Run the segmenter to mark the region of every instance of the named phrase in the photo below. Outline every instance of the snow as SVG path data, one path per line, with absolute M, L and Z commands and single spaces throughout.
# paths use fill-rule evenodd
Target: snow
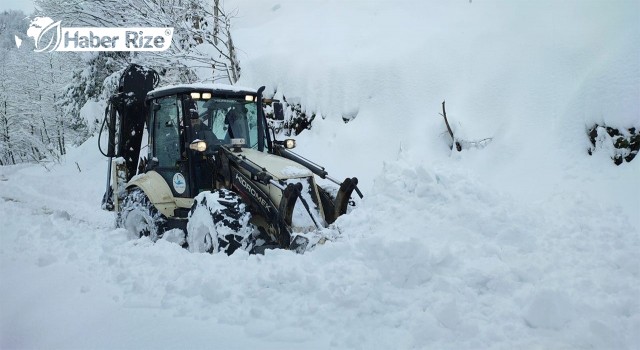
M 105 114 L 105 109 L 107 105 L 106 101 L 101 100 L 97 101 L 90 100 L 85 103 L 85 105 L 81 108 L 80 113 L 81 119 L 85 121 L 93 130 L 97 130 L 102 122 Z
M 564 1 L 560 4 L 554 1 L 519 2 L 493 1 L 440 3 L 409 1 L 382 9 L 378 2 L 347 4 L 336 1 L 311 5 L 307 2 L 279 1 L 278 6 L 237 0 L 237 7 L 243 11 L 236 22 L 236 44 L 252 50 L 239 58 L 243 67 L 241 85 L 265 84 L 267 92 L 276 90 L 320 116 L 297 144 L 298 151 L 316 162 L 346 173 L 331 173 L 340 178 L 354 172 L 366 189 L 380 171 L 384 160 L 394 159 L 401 147 L 415 160 L 428 165 L 451 161 L 446 148 L 446 129 L 440 116 L 442 100 L 446 100 L 448 117 L 458 138 L 470 141 L 493 138 L 487 148 L 453 156 L 457 162 L 496 187 L 535 200 L 561 190 L 582 188 L 580 180 L 574 183 L 558 182 L 556 176 L 574 176 L 573 164 L 585 160 L 583 166 L 600 165 L 594 159 L 583 157 L 589 145 L 584 130 L 600 120 L 621 127 L 640 124 L 640 48 L 639 3 L 632 1 Z M 634 172 L 610 168 L 612 182 L 603 177 L 604 184 L 587 189 L 600 199 L 625 203 L 624 208 L 632 208 L 640 189 L 624 190 L 612 179 Z M 615 188 L 616 196 L 604 195 L 599 191 Z M 354 115 L 355 119 L 343 126 L 342 117 Z M 636 212 L 626 211 L 629 216 L 639 217 Z M 256 36 L 255 32 L 270 34 Z
M 202 192 L 193 199 L 198 204 L 190 212 L 188 217 L 187 230 L 189 234 L 186 238 L 189 251 L 203 253 L 210 250 L 216 252 L 226 252 L 227 244 L 222 245 L 221 242 L 230 243 L 231 236 L 237 236 L 237 241 L 242 246 L 238 249 L 250 250 L 247 237 L 251 236 L 255 229 L 249 222 L 252 216 L 245 211 L 246 205 L 243 203 L 238 204 L 237 195 L 225 190 L 221 190 L 214 192 Z M 233 222 L 240 224 L 242 228 L 233 230 L 228 224 Z M 213 222 L 212 217 L 220 217 L 219 221 Z
M 585 130 L 597 121 L 623 127 L 640 124 L 640 4 L 635 1 L 544 1 L 511 3 L 505 1 L 403 2 L 382 8 L 379 2 L 254 2 L 239 0 L 225 5 L 240 11 L 234 22 L 234 41 L 241 49 L 242 85 L 260 86 L 295 99 L 318 114 L 312 129 L 298 135 L 296 152 L 326 167 L 332 177 L 357 176 L 365 197 L 357 208 L 329 228 L 338 238 L 301 255 L 282 250 L 267 251 L 264 256 L 191 253 L 179 247 L 180 236 L 174 232 L 155 244 L 146 239 L 130 240 L 123 229 L 113 229 L 114 214 L 99 210 L 108 162 L 98 154 L 96 137 L 69 152 L 62 164 L 0 166 L 0 348 L 163 348 L 219 348 L 456 349 L 640 349 L 640 212 L 640 160 L 614 166 L 606 150 L 589 155 Z M 467 141 L 493 138 L 486 147 L 455 152 L 448 149 L 443 119 L 438 115 L 443 99 L 455 133 Z M 345 125 L 343 115 L 356 116 Z
M 286 177 L 307 177 L 313 175 L 308 169 L 302 167 L 292 166 L 287 166 L 283 168 L 282 168 L 280 172 L 280 173 Z

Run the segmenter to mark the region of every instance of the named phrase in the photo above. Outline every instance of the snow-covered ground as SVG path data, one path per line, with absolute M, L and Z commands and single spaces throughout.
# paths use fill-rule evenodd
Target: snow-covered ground
M 341 238 L 300 256 L 287 251 L 268 251 L 265 256 L 193 254 L 168 241 L 128 240 L 125 231 L 113 228 L 114 214 L 99 210 L 107 163 L 98 153 L 95 138 L 70 152 L 61 165 L 0 166 L 0 349 L 231 348 L 494 349 L 640 349 L 640 159 L 615 167 L 604 150 L 588 156 L 585 129 L 598 121 L 621 127 L 640 126 L 640 6 L 637 1 L 499 1 L 395 2 L 294 1 L 258 2 L 240 0 L 226 3 L 239 9 L 234 40 L 242 50 L 243 85 L 275 89 L 323 116 L 298 137 L 299 152 L 324 165 L 334 177 L 358 176 L 365 198 L 358 208 L 335 224 Z M 486 148 L 450 152 L 440 111 L 443 99 L 457 135 L 469 141 L 492 137 Z M 342 115 L 356 118 L 344 125 Z

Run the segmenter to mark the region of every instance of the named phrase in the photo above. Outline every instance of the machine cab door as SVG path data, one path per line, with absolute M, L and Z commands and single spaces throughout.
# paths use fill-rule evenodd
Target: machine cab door
M 159 173 L 165 180 L 171 189 L 175 197 L 190 197 L 189 180 L 189 168 L 185 157 L 184 142 L 184 128 L 182 122 L 182 106 L 177 96 L 173 95 L 156 99 L 152 101 L 150 134 L 151 140 L 149 144 L 151 156 L 154 162 L 157 162 L 153 170 Z

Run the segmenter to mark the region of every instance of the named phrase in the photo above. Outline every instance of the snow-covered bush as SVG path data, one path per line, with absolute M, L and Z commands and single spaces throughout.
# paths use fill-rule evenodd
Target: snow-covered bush
M 316 113 L 308 113 L 304 107 L 302 106 L 300 102 L 290 102 L 283 96 L 285 112 L 285 117 L 284 128 L 286 136 L 299 135 L 302 131 L 311 129 L 312 123 L 316 116 Z
M 602 150 L 608 153 L 615 164 L 620 166 L 624 161 L 631 162 L 640 150 L 640 134 L 635 126 L 627 129 L 595 124 L 595 125 L 588 130 L 588 136 L 592 145 L 587 151 L 591 155 L 598 150 Z

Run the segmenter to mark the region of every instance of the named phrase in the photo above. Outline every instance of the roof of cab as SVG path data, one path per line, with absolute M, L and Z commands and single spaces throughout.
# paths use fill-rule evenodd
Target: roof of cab
M 257 90 L 255 89 L 223 84 L 187 84 L 171 85 L 154 89 L 147 94 L 147 99 L 160 97 L 183 93 L 209 91 L 216 95 L 233 95 L 256 94 Z

